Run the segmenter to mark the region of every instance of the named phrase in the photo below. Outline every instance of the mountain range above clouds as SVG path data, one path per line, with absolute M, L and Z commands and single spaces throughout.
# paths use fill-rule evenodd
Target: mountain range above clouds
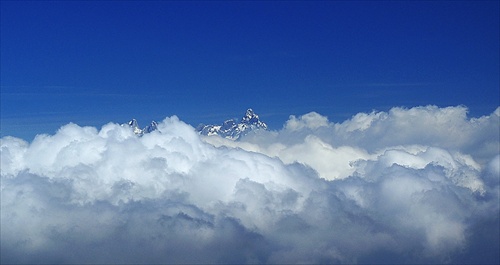
M 244 116 L 239 120 L 235 119 L 230 119 L 225 121 L 219 125 L 210 125 L 200 124 L 195 130 L 202 135 L 211 136 L 216 135 L 225 138 L 233 140 L 237 140 L 241 137 L 253 132 L 260 130 L 267 130 L 268 128 L 267 124 L 261 121 L 258 116 L 253 110 L 249 108 L 246 112 Z
M 122 126 L 126 126 L 127 125 L 131 128 L 132 128 L 134 133 L 139 136 L 141 136 L 147 133 L 151 133 L 153 131 L 157 130 L 157 125 L 158 125 L 156 121 L 153 121 L 147 126 L 142 129 L 140 128 L 137 120 L 135 119 L 133 119 L 128 122 L 129 123 L 123 124 L 122 125 Z
M 211 136 L 218 136 L 232 140 L 237 140 L 241 137 L 253 132 L 260 130 L 267 130 L 268 128 L 267 124 L 259 119 L 259 116 L 250 108 L 246 110 L 246 111 L 244 116 L 240 119 L 229 119 L 218 125 L 212 124 L 207 125 L 203 124 L 197 126 L 196 130 L 200 135 Z M 158 129 L 157 126 L 157 122 L 153 121 L 147 126 L 141 129 L 136 119 L 132 119 L 127 123 L 121 125 L 124 126 L 128 125 L 131 129 L 132 128 L 135 134 L 139 136 L 152 132 Z
M 266 131 L 258 116 L 251 109 L 240 119 L 233 119 L 217 125 L 201 125 L 197 130 L 174 115 L 141 128 L 136 120 L 121 125 L 111 122 L 98 128 L 70 123 L 62 127 L 53 135 L 39 135 L 30 143 L 15 137 L 2 137 L 0 142 L 2 194 L 1 200 L 2 226 L 0 241 L 2 248 L 0 263 L 162 263 L 296 263 L 360 263 L 499 264 L 499 199 L 500 158 L 499 149 L 500 107 L 487 116 L 468 118 L 466 107 L 419 106 L 409 109 L 396 107 L 386 112 L 360 113 L 338 124 L 315 112 L 291 117 L 279 131 Z M 258 137 L 252 137 L 252 128 L 256 130 Z M 210 131 L 214 136 L 199 136 Z M 241 136 L 236 141 L 224 137 L 231 137 Z

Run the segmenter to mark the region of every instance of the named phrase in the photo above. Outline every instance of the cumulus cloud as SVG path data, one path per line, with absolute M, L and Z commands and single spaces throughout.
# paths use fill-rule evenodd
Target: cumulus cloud
M 1 138 L 1 263 L 357 263 L 472 263 L 499 262 L 498 253 L 499 192 L 500 166 L 499 144 L 500 109 L 485 117 L 468 118 L 466 107 L 441 108 L 428 106 L 409 109 L 394 108 L 387 112 L 360 113 L 341 123 L 330 122 L 327 117 L 313 112 L 299 117 L 291 116 L 281 130 L 248 135 L 239 141 L 232 141 L 215 136 L 203 137 L 173 115 L 158 124 L 158 130 L 138 138 L 129 128 L 111 122 L 99 129 L 68 124 L 53 135 L 39 135 L 30 143 L 14 137 Z

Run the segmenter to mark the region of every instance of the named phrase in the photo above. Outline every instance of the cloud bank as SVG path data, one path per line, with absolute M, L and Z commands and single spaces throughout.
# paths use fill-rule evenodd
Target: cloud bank
M 488 116 L 468 119 L 466 107 L 441 108 L 429 106 L 409 109 L 394 108 L 387 112 L 360 113 L 341 123 L 330 122 L 328 118 L 314 112 L 299 117 L 291 116 L 281 130 L 251 134 L 236 142 L 217 137 L 202 137 L 175 116 L 167 118 L 158 124 L 158 130 L 139 138 L 130 129 L 110 122 L 99 129 L 68 124 L 53 135 L 39 135 L 30 143 L 14 137 L 1 138 L 1 263 L 377 263 L 499 263 L 499 196 L 500 160 L 499 149 L 500 107 Z

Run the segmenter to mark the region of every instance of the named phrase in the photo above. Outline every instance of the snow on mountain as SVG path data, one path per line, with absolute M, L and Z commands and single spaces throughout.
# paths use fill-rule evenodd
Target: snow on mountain
M 197 127 L 197 131 L 202 135 L 210 136 L 217 135 L 221 137 L 233 140 L 236 140 L 245 135 L 253 131 L 262 130 L 267 130 L 267 126 L 264 122 L 260 121 L 259 117 L 252 109 L 248 109 L 244 115 L 238 123 L 238 119 L 233 119 L 227 120 L 220 125 L 207 125 L 201 124 Z
M 151 125 L 146 126 L 142 131 L 143 135 L 145 133 L 150 133 L 158 129 L 157 126 L 158 126 L 157 122 L 153 121 L 149 124 Z
M 136 119 L 133 119 L 126 124 L 122 124 L 122 126 L 128 125 L 133 131 L 136 135 L 141 136 L 144 134 L 153 132 L 153 131 L 157 130 L 157 122 L 153 121 L 147 126 L 142 129 L 140 128 Z
M 268 130 L 267 124 L 260 120 L 258 115 L 254 113 L 253 109 L 247 109 L 246 113 L 239 121 L 236 119 L 230 119 L 225 121 L 220 125 L 210 125 L 200 124 L 196 130 L 199 134 L 207 136 L 211 136 L 216 135 L 225 138 L 233 140 L 237 140 L 242 136 L 246 135 L 251 132 L 259 130 Z M 142 129 L 140 128 L 136 119 L 133 119 L 126 124 L 122 124 L 122 126 L 129 126 L 133 131 L 136 135 L 141 136 L 145 134 L 150 133 L 158 129 L 157 126 L 157 122 L 153 121 L 147 126 Z

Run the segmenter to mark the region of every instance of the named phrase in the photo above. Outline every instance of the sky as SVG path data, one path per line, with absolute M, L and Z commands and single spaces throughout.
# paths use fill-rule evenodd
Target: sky
M 0 263 L 5 264 L 187 264 L 500 264 L 500 202 L 499 1 L 321 1 L 244 1 L 238 2 L 108 1 L 0 1 L 0 91 Z M 270 130 L 256 130 L 235 140 L 198 134 L 194 128 L 200 123 L 220 123 L 227 119 L 240 117 L 251 107 Z M 157 130 L 140 136 L 124 123 L 135 117 L 142 128 L 152 120 L 158 121 Z
M 215 1 L 1 1 L 1 81 L 1 132 L 3 136 L 14 135 L 30 141 L 39 133 L 53 133 L 62 125 L 72 122 L 82 125 L 101 126 L 110 121 L 120 123 L 136 118 L 142 125 L 174 114 L 195 127 L 200 123 L 214 123 L 241 116 L 247 108 L 252 108 L 274 129 L 280 129 L 289 116 L 316 111 L 336 121 L 347 119 L 359 112 L 387 111 L 392 107 L 411 107 L 424 105 L 451 106 L 466 105 L 473 117 L 490 114 L 499 104 L 499 1 Z

